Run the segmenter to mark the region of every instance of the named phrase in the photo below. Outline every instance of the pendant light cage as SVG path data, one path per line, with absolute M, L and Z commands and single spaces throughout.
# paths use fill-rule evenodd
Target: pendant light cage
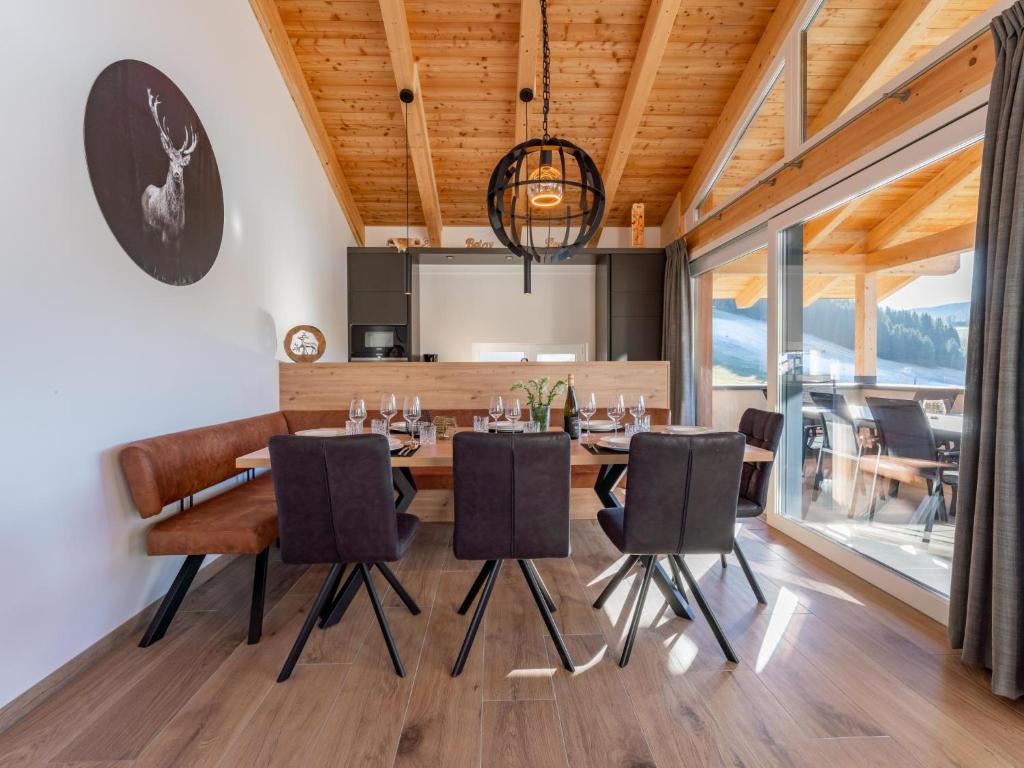
M 499 241 L 524 261 L 524 292 L 531 293 L 531 266 L 533 262 L 555 262 L 568 259 L 596 235 L 603 218 L 605 203 L 604 185 L 594 160 L 582 149 L 569 141 L 549 136 L 548 117 L 550 105 L 550 59 L 546 0 L 540 0 L 543 38 L 543 136 L 516 145 L 498 163 L 491 174 L 487 195 L 488 222 Z M 524 88 L 519 97 L 526 105 L 527 118 L 533 91 Z

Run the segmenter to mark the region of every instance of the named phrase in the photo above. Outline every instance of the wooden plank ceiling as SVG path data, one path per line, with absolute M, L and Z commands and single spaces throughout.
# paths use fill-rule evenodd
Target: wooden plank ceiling
M 540 50 L 537 14 L 525 13 L 517 0 L 254 0 L 254 8 L 276 7 L 282 32 L 287 36 L 360 218 L 365 225 L 400 225 L 406 220 L 406 177 L 403 106 L 398 98 L 399 87 L 413 87 L 418 101 L 409 107 L 410 134 L 414 145 L 408 172 L 411 223 L 426 226 L 435 239 L 442 224 L 486 226 L 485 192 L 492 167 L 523 133 L 525 111 L 515 98 L 521 83 L 534 80 L 529 64 L 534 56 L 539 97 Z M 549 0 L 552 76 L 551 134 L 575 141 L 618 181 L 605 224 L 627 226 L 632 203 L 644 202 L 649 223 L 660 223 L 683 185 L 765 31 L 779 0 Z M 808 107 L 815 118 L 901 4 L 895 0 L 827 0 L 808 33 Z M 782 156 L 782 83 L 780 79 L 719 181 L 713 197 L 716 202 L 742 189 Z M 990 5 L 993 0 L 943 0 L 929 10 L 928 21 L 886 66 L 895 71 Z M 668 37 L 645 27 L 649 12 L 673 26 Z M 540 134 L 540 98 L 530 107 L 529 134 Z
M 961 253 L 973 247 L 979 187 L 982 144 L 978 142 L 853 200 L 804 224 L 805 253 L 804 306 L 819 298 L 853 298 L 856 274 L 875 274 L 878 278 L 878 298 L 883 299 L 922 275 L 946 275 L 958 271 Z M 722 267 L 714 273 L 714 299 L 735 299 L 740 306 L 748 306 L 767 296 L 767 254 L 764 248 Z

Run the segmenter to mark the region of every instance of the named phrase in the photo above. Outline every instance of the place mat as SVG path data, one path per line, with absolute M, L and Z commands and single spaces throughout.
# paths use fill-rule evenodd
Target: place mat
M 396 458 L 408 458 L 414 455 L 422 446 L 418 445 L 405 453 L 396 452 Z M 403 447 L 400 451 L 405 449 Z
M 609 449 L 601 447 L 595 444 L 588 444 L 581 446 L 587 451 L 595 455 L 628 455 L 628 452 Z

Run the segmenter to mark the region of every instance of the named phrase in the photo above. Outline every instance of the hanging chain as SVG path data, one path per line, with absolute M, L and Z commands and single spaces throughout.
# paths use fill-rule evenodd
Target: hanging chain
M 540 0 L 540 4 L 542 16 L 543 58 L 542 94 L 543 102 L 543 138 L 546 143 L 549 139 L 548 119 L 550 96 L 550 54 L 547 11 L 547 0 Z

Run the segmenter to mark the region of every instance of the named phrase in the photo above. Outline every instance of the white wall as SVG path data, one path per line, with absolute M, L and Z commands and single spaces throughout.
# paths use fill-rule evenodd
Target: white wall
M 472 343 L 480 342 L 586 343 L 592 360 L 595 353 L 595 267 L 582 265 L 538 265 L 533 267 L 532 294 L 523 294 L 522 265 L 423 265 L 419 271 L 419 308 L 420 352 L 437 353 L 442 361 L 472 361 Z
M 9 701 L 164 593 L 179 565 L 179 559 L 145 557 L 144 528 L 131 506 L 116 460 L 118 446 L 132 439 L 274 410 L 278 408 L 276 362 L 283 333 L 295 323 L 314 323 L 328 335 L 327 359 L 346 359 L 344 251 L 353 241 L 247 0 L 177 0 L 170 2 L 51 0 L 44 3 L 2 3 L 0 13 L 5 45 L 0 50 L 0 82 L 4 116 L 0 123 L 0 210 L 2 214 L 0 321 L 8 340 L 2 369 L 3 439 L 0 443 L 0 539 L 4 553 L 0 560 L 0 705 Z M 91 190 L 83 149 L 83 110 L 93 80 L 111 61 L 135 57 L 156 66 L 177 83 L 199 113 L 216 152 L 225 198 L 225 233 L 218 260 L 204 279 L 190 287 L 170 287 L 148 276 L 121 250 L 106 224 Z

